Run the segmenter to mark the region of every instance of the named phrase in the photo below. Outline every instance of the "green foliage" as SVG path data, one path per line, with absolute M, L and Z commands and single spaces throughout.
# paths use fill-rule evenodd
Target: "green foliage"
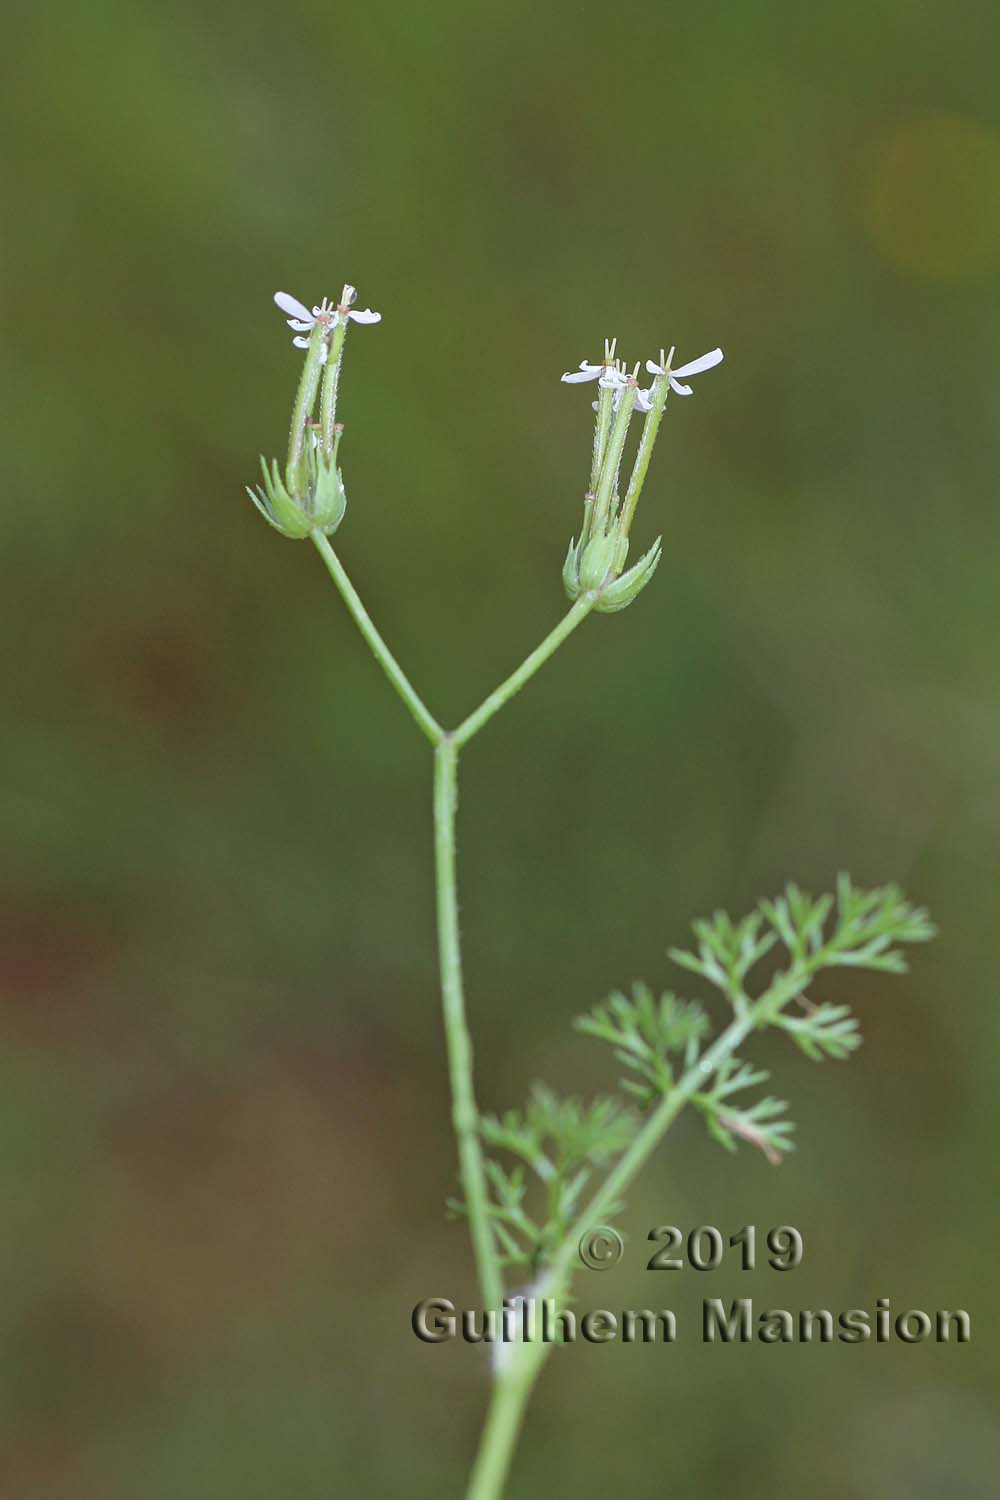
M 794 885 L 736 922 L 725 911 L 694 923 L 697 950 L 671 949 L 671 958 L 720 990 L 731 1004 L 738 1024 L 734 1047 L 753 1031 L 771 1025 L 783 1030 L 811 1060 L 845 1059 L 861 1042 L 857 1021 L 847 1004 L 813 1003 L 805 992 L 821 968 L 855 966 L 895 973 L 906 971 L 905 957 L 897 944 L 928 940 L 935 932 L 925 911 L 909 904 L 895 885 L 864 892 L 842 874 L 833 893 L 814 898 Z M 702 1113 L 711 1135 L 729 1150 L 740 1140 L 756 1146 L 774 1163 L 791 1148 L 792 1123 L 785 1118 L 786 1102 L 768 1096 L 751 1103 L 734 1103 L 732 1096 L 767 1080 L 768 1075 L 736 1060 L 732 1050 L 719 1043 L 702 1052 L 712 1025 L 702 1005 L 666 992 L 657 1003 L 647 985 L 635 984 L 630 998 L 619 992 L 575 1022 L 578 1029 L 612 1045 L 616 1059 L 638 1076 L 622 1079 L 621 1086 L 648 1109 L 693 1077 L 698 1085 L 688 1090 L 691 1103 Z M 752 970 L 768 953 L 783 946 L 789 961 L 753 999 L 744 988 Z
M 784 1029 L 811 1060 L 821 1061 L 825 1056 L 842 1061 L 861 1044 L 861 1037 L 857 1020 L 847 1005 L 823 1004 L 815 1007 L 801 997 L 799 1003 L 807 1008 L 805 1016 L 798 1017 L 782 1013 L 774 1017 L 774 1024 Z
M 899 974 L 906 966 L 900 943 L 927 941 L 934 931 L 925 911 L 910 905 L 894 885 L 864 892 L 841 875 L 835 893 L 814 898 L 793 884 L 737 922 L 724 912 L 694 923 L 696 950 L 670 950 L 674 960 L 721 991 L 733 1009 L 733 1020 L 712 1040 L 713 1024 L 704 1004 L 666 992 L 657 999 L 648 985 L 636 982 L 628 995 L 619 990 L 574 1022 L 577 1030 L 611 1045 L 616 1060 L 629 1071 L 619 1086 L 649 1114 L 664 1105 L 664 1130 L 678 1108 L 689 1102 L 702 1116 L 710 1135 L 729 1151 L 749 1143 L 775 1165 L 794 1147 L 786 1102 L 771 1095 L 746 1097 L 770 1077 L 735 1054 L 753 1032 L 772 1026 L 782 1030 L 813 1060 L 845 1059 L 861 1042 L 857 1021 L 847 1004 L 814 1003 L 806 992 L 821 969 L 848 965 Z M 604 1098 L 586 1107 L 578 1099 L 562 1099 L 538 1083 L 526 1108 L 481 1120 L 481 1135 L 488 1146 L 517 1159 L 512 1169 L 494 1159 L 487 1162 L 490 1221 L 504 1264 L 528 1265 L 534 1274 L 552 1258 L 578 1216 L 583 1189 L 593 1174 L 625 1156 L 626 1167 L 638 1123 L 617 1100 Z M 751 971 L 773 950 L 783 950 L 788 959 L 752 997 L 746 990 Z M 544 1214 L 534 1219 L 525 1208 L 531 1179 L 544 1186 Z M 600 1202 L 605 1216 L 621 1206 Z
M 634 1122 L 615 1099 L 599 1098 L 588 1107 L 574 1097 L 561 1099 L 544 1084 L 536 1083 L 525 1111 L 509 1110 L 502 1117 L 488 1116 L 481 1120 L 481 1133 L 488 1144 L 508 1150 L 523 1160 L 546 1182 L 587 1163 L 598 1167 L 626 1146 L 634 1133 Z
M 488 1212 L 499 1264 L 503 1266 L 520 1265 L 530 1266 L 534 1270 L 539 1261 L 545 1237 L 544 1228 L 528 1215 L 523 1204 L 528 1186 L 523 1165 L 508 1169 L 496 1160 L 487 1158 L 484 1163 L 489 1193 Z M 448 1209 L 453 1217 L 468 1217 L 468 1209 L 464 1199 L 448 1200 Z
M 576 1097 L 561 1098 L 543 1084 L 535 1083 L 526 1108 L 480 1118 L 480 1131 L 485 1144 L 517 1159 L 512 1169 L 491 1157 L 485 1163 L 490 1194 L 488 1210 L 502 1265 L 527 1265 L 534 1274 L 562 1240 L 579 1210 L 582 1193 L 596 1170 L 602 1168 L 624 1151 L 634 1136 L 637 1122 L 619 1100 L 599 1097 L 588 1106 Z M 534 1197 L 545 1208 L 540 1221 L 531 1217 L 525 1204 L 534 1178 Z M 465 1214 L 464 1205 L 452 1200 L 451 1211 Z
M 613 993 L 608 1000 L 574 1022 L 577 1030 L 611 1043 L 618 1060 L 639 1075 L 640 1081 L 630 1078 L 622 1081 L 622 1086 L 645 1106 L 670 1089 L 674 1081 L 674 1070 L 670 1060 L 673 1055 L 687 1072 L 697 1061 L 701 1042 L 711 1029 L 710 1017 L 699 1003 L 680 1000 L 671 992 L 664 993 L 657 1003 L 647 984 L 635 983 L 630 999 L 620 992 Z
M 792 882 L 774 901 L 762 900 L 758 909 L 735 924 L 725 912 L 717 912 L 712 919 L 692 924 L 698 941 L 697 953 L 674 948 L 670 954 L 674 961 L 705 978 L 737 1003 L 744 979 L 756 963 L 780 941 L 795 964 L 809 970 L 838 965 L 863 967 L 897 973 L 906 972 L 905 957 L 893 944 L 928 940 L 935 932 L 925 910 L 910 905 L 894 884 L 868 891 L 853 886 L 848 875 L 838 877 L 836 896 L 826 894 L 814 899 Z M 825 927 L 832 912 L 834 919 L 832 932 L 824 937 Z
M 699 974 L 725 993 L 731 996 L 738 991 L 750 969 L 772 948 L 778 939 L 774 931 L 760 931 L 764 919 L 762 911 L 756 911 L 735 924 L 726 912 L 717 911 L 712 919 L 695 921 L 692 926 L 699 943 L 697 954 L 679 949 L 670 949 L 670 956 L 677 964 Z
M 727 1149 L 735 1152 L 738 1140 L 757 1146 L 772 1164 L 778 1164 L 784 1154 L 794 1148 L 789 1136 L 795 1127 L 792 1122 L 784 1118 L 787 1102 L 768 1095 L 747 1107 L 731 1102 L 733 1095 L 767 1081 L 770 1075 L 730 1056 L 717 1068 L 711 1090 L 696 1092 L 691 1101 L 703 1115 L 710 1135 Z
M 838 877 L 836 895 L 826 894 L 815 899 L 792 882 L 774 901 L 762 900 L 757 910 L 735 924 L 725 912 L 717 912 L 711 920 L 694 923 L 698 951 L 671 949 L 673 961 L 707 979 L 725 994 L 738 1014 L 748 1001 L 742 986 L 753 966 L 776 945 L 783 945 L 790 960 L 788 969 L 778 974 L 769 990 L 776 1014 L 788 1001 L 797 997 L 820 968 L 850 965 L 899 974 L 906 971 L 905 956 L 895 944 L 926 941 L 935 933 L 925 910 L 911 905 L 894 884 L 868 891 L 854 887 L 846 874 Z M 821 1031 L 847 1016 L 845 1008 L 825 1008 Z M 845 1055 L 856 1043 L 827 1048 L 817 1035 L 816 1046 L 832 1055 Z M 838 1035 L 845 1036 L 850 1029 L 842 1024 Z

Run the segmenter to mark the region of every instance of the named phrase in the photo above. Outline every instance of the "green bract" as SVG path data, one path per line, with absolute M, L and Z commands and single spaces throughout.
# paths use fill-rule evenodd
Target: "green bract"
M 253 489 L 247 488 L 248 495 L 268 522 L 284 536 L 294 539 L 305 539 L 315 530 L 331 536 L 340 524 L 346 511 L 346 494 L 340 470 L 314 449 L 301 460 L 294 471 L 287 471 L 283 479 L 277 460 L 272 460 L 270 465 L 261 457 L 264 484 Z

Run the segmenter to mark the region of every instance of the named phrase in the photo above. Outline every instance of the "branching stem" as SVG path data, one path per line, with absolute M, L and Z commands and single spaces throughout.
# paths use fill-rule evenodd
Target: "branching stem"
M 512 674 L 484 700 L 482 704 L 460 724 L 452 735 L 457 748 L 463 746 L 501 709 L 540 668 L 594 608 L 599 596 L 595 593 L 588 593 L 580 596 L 559 623 Z
M 452 1103 L 452 1117 L 458 1148 L 460 1171 L 484 1309 L 500 1309 L 503 1293 L 500 1263 L 488 1212 L 488 1196 L 473 1079 L 473 1050 L 465 1009 L 458 914 L 455 830 L 458 794 L 458 751 L 523 687 L 594 607 L 597 594 L 583 595 L 530 655 L 454 732 L 446 731 L 429 711 L 378 631 L 326 535 L 314 530 L 313 541 L 358 628 L 389 681 L 434 749 L 434 818 L 437 918 L 443 1015 Z
M 348 609 L 374 656 L 397 693 L 424 734 L 435 746 L 443 737 L 445 732 L 426 707 L 386 644 L 368 613 L 327 537 L 318 531 L 313 531 L 312 539 Z

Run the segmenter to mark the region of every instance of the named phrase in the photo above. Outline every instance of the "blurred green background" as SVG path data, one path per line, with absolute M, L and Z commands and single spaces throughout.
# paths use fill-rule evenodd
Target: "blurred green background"
M 464 1231 L 442 1217 L 455 1178 L 434 966 L 428 750 L 367 656 L 313 551 L 269 532 L 243 495 L 260 451 L 281 453 L 299 359 L 270 297 L 281 286 L 311 304 L 349 279 L 384 322 L 350 335 L 341 404 L 350 509 L 337 546 L 376 618 L 436 714 L 456 722 L 560 617 L 560 569 L 590 461 L 590 396 L 557 380 L 612 333 L 629 359 L 673 342 L 686 360 L 721 342 L 727 361 L 670 408 L 636 526 L 637 545 L 666 534 L 657 580 L 631 610 L 589 623 L 465 756 L 460 834 L 464 937 L 483 1106 L 518 1103 L 533 1076 L 588 1093 L 614 1082 L 604 1050 L 569 1032 L 568 1018 L 632 977 L 675 983 L 664 950 L 717 905 L 738 914 L 791 877 L 822 889 L 842 867 L 867 884 L 897 878 L 941 925 L 905 980 L 862 976 L 851 985 L 868 1043 L 849 1066 L 814 1067 L 779 1043 L 757 1045 L 799 1123 L 799 1151 L 777 1172 L 749 1150 L 730 1158 L 683 1120 L 628 1207 L 626 1262 L 580 1284 L 585 1306 L 694 1308 L 703 1295 L 753 1295 L 761 1305 L 968 1307 L 971 1346 L 760 1348 L 578 1346 L 555 1355 L 538 1393 L 509 1491 L 513 1500 L 574 1494 L 982 1498 L 996 1485 L 997 986 L 1000 715 L 997 517 L 1000 159 L 995 7 L 853 0 L 822 10 L 785 0 L 737 5 L 313 5 L 104 3 L 6 8 L 0 370 L 7 500 L 0 512 L 5 647 L 0 1063 L 2 1492 L 23 1500 L 195 1500 L 459 1495 L 488 1387 L 480 1350 L 418 1345 L 408 1315 L 421 1296 L 476 1299 Z M 644 1232 L 661 1222 L 799 1226 L 808 1250 L 799 1272 L 650 1278 Z

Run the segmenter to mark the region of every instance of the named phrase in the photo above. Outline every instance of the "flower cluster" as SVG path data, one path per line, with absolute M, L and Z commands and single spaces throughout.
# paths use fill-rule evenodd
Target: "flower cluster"
M 352 307 L 357 295 L 354 286 L 344 285 L 340 302 L 335 304 L 325 298 L 319 306 L 314 306 L 311 311 L 303 304 L 286 292 L 280 291 L 274 294 L 274 300 L 281 311 L 289 315 L 286 319 L 287 324 L 297 335 L 292 341 L 295 348 L 308 349 L 310 342 L 308 335 L 318 325 L 324 333 L 321 359 L 325 364 L 328 350 L 328 337 L 338 325 L 350 320 L 363 324 L 378 323 L 382 315 L 368 308 L 361 310 Z
M 562 574 L 566 591 L 573 601 L 586 593 L 597 610 L 610 613 L 628 606 L 649 580 L 661 556 L 661 538 L 626 571 L 630 529 L 669 392 L 688 397 L 693 389 L 683 381 L 715 366 L 724 358 L 719 348 L 674 369 L 674 349 L 646 361 L 645 368 L 652 379 L 648 387 L 639 386 L 640 362 L 630 370 L 616 354 L 616 340 L 605 341 L 603 360 L 581 361 L 579 369 L 562 374 L 566 384 L 596 383 L 598 390 L 592 464 L 580 535 L 571 542 Z M 302 539 L 316 532 L 331 535 L 345 514 L 346 495 L 337 457 L 343 428 L 336 418 L 337 395 L 346 333 L 351 323 L 376 324 L 382 316 L 370 308 L 356 308 L 357 289 L 346 283 L 337 302 L 327 298 L 310 308 L 286 291 L 278 291 L 273 297 L 305 358 L 294 403 L 285 466 L 262 459 L 263 483 L 247 492 L 267 521 L 285 536 Z M 641 435 L 627 486 L 620 486 L 622 459 L 632 417 L 641 417 Z
M 273 298 L 294 333 L 293 345 L 306 352 L 292 413 L 287 459 L 283 471 L 276 460 L 261 459 L 264 483 L 246 491 L 265 519 L 287 538 L 302 539 L 317 531 L 330 536 L 338 527 L 346 511 L 346 490 L 336 461 L 343 428 L 336 418 L 336 404 L 345 337 L 349 323 L 370 324 L 379 322 L 382 315 L 369 309 L 355 309 L 356 289 L 346 284 L 337 303 L 325 298 L 311 310 L 286 292 L 278 291 Z M 314 415 L 318 397 L 319 415 Z
M 560 379 L 565 383 L 581 383 L 597 379 L 600 387 L 619 393 L 627 382 L 627 376 L 621 361 L 615 359 L 614 354 L 617 340 L 605 340 L 605 359 L 597 365 L 581 360 L 578 370 L 564 373 Z M 675 351 L 672 347 L 666 356 L 661 348 L 659 363 L 648 359 L 645 365 L 646 371 L 655 376 L 666 376 L 670 388 L 679 395 L 688 396 L 693 394 L 692 387 L 680 384 L 680 377 L 698 374 L 715 366 L 723 360 L 723 350 L 717 348 L 675 370 L 670 367 Z M 652 388 L 636 390 L 635 409 L 646 414 L 652 407 Z
M 669 392 L 688 397 L 693 389 L 681 381 L 716 366 L 724 357 L 719 347 L 675 369 L 672 362 L 675 350 L 661 351 L 659 361 L 646 360 L 646 371 L 655 378 L 647 388 L 639 387 L 639 363 L 630 371 L 615 354 L 616 340 L 605 341 L 604 359 L 596 363 L 583 360 L 577 370 L 562 374 L 562 382 L 573 384 L 596 381 L 598 386 L 592 465 L 580 536 L 572 539 L 563 570 L 564 587 L 572 600 L 585 593 L 598 596 L 594 608 L 608 613 L 627 607 L 650 579 L 661 556 L 661 538 L 626 572 L 629 532 Z M 622 494 L 620 486 L 622 458 L 632 416 L 645 418 L 628 485 Z

